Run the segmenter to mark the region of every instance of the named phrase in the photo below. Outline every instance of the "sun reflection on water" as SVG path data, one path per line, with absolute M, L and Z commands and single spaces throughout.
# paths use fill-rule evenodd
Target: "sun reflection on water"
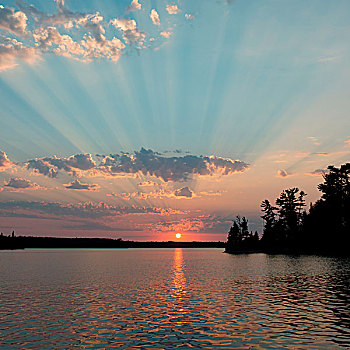
M 173 283 L 172 296 L 178 299 L 178 301 L 181 301 L 186 293 L 186 279 L 184 274 L 184 270 L 183 253 L 182 248 L 176 248 L 174 252 L 173 276 Z

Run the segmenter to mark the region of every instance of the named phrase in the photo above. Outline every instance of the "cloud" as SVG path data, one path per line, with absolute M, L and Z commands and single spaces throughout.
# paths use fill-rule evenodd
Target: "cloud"
M 175 157 L 165 157 L 149 149 L 142 148 L 139 152 L 135 151 L 134 154 L 112 154 L 105 157 L 97 168 L 101 172 L 113 176 L 124 174 L 135 174 L 140 173 L 146 176 L 153 176 L 161 179 L 166 182 L 171 181 L 184 181 L 189 179 L 194 175 L 230 175 L 238 172 L 242 172 L 249 168 L 247 164 L 239 160 L 232 160 L 228 158 L 224 158 L 212 156 L 200 156 L 190 155 Z
M 0 171 L 3 171 L 12 166 L 13 163 L 10 161 L 5 152 L 4 152 L 0 150 Z
M 347 147 L 350 147 L 350 138 L 344 141 L 344 142 Z
M 191 179 L 195 176 L 228 176 L 238 172 L 243 172 L 249 168 L 248 164 L 242 161 L 214 156 L 198 156 L 194 155 L 174 156 L 168 157 L 149 149 L 140 148 L 142 150 L 129 153 L 111 154 L 107 156 L 103 155 L 96 155 L 101 160 L 98 166 L 90 153 L 73 155 L 67 158 L 60 158 L 55 156 L 32 159 L 25 162 L 27 169 L 32 169 L 36 173 L 44 175 L 52 178 L 56 178 L 61 170 L 77 177 L 86 176 L 90 177 L 101 176 L 105 177 L 128 176 L 132 175 L 133 177 L 141 175 L 154 177 L 166 182 L 172 181 L 173 182 L 185 181 Z
M 74 230 L 85 230 L 83 231 L 96 230 L 113 232 L 117 232 L 138 231 L 142 231 L 142 229 L 135 227 L 115 227 L 98 222 L 82 220 L 76 220 L 72 221 L 69 221 L 73 224 L 67 225 L 63 225 L 62 227 L 63 229 Z
M 326 57 L 320 58 L 316 61 L 319 63 L 327 63 L 336 61 L 340 59 L 342 57 L 338 56 L 329 56 L 331 57 Z
M 317 169 L 311 172 L 305 174 L 307 175 L 316 176 L 322 176 L 328 173 L 330 171 L 327 169 Z
M 51 178 L 53 178 L 57 177 L 58 173 L 58 172 L 54 167 L 50 165 L 50 163 L 45 161 L 42 159 L 33 159 L 35 160 L 30 160 L 26 163 L 27 169 L 33 169 L 35 173 L 41 174 L 47 176 Z
M 147 181 L 146 181 L 138 183 L 138 186 L 144 187 L 151 186 L 158 186 L 159 184 L 155 182 L 149 180 Z
M 282 169 L 278 170 L 278 171 L 276 176 L 279 177 L 283 177 L 283 178 L 292 175 L 290 174 L 286 171 L 287 170 Z
M 153 24 L 160 26 L 160 21 L 158 12 L 154 9 L 152 9 L 150 15 L 151 21 L 152 19 Z
M 160 32 L 160 35 L 166 38 L 169 38 L 172 34 L 172 32 L 168 31 L 164 31 Z
M 48 24 L 49 25 L 60 25 L 67 29 L 73 27 L 73 23 L 75 23 L 81 19 L 87 16 L 87 14 L 76 12 L 72 12 L 64 5 L 64 1 L 60 0 L 56 1 L 56 5 L 57 13 L 51 15 L 41 11 L 32 5 L 28 5 L 24 0 L 18 0 L 16 3 L 18 7 L 21 11 L 25 13 L 28 18 L 32 18 L 34 21 L 40 25 Z
M 131 4 L 127 7 L 126 11 L 129 12 L 140 10 L 141 10 L 142 5 L 141 7 L 141 4 L 137 1 L 139 0 L 132 0 Z
M 21 61 L 31 64 L 35 62 L 40 59 L 41 55 L 39 51 L 35 48 L 31 47 L 26 47 L 20 42 L 15 39 L 0 37 L 0 72 L 9 69 L 16 67 Z
M 92 157 L 90 153 L 85 153 L 87 154 L 79 154 L 70 156 L 68 159 L 62 159 L 69 167 L 78 169 L 83 170 L 88 170 L 96 166 L 96 164 Z
M 82 183 L 77 179 L 68 184 L 63 185 L 66 189 L 81 190 L 92 191 L 96 191 L 100 186 L 96 184 L 86 184 Z
M 138 29 L 135 20 L 125 18 L 123 19 L 115 19 L 111 20 L 111 24 L 123 32 L 123 38 L 126 43 L 138 43 L 142 46 L 145 40 L 146 34 Z
M 185 17 L 187 20 L 191 20 L 194 19 L 194 15 L 190 14 L 187 14 L 186 12 Z
M 104 36 L 102 36 L 102 41 L 99 41 L 94 38 L 90 36 L 86 36 L 86 40 L 82 41 L 82 44 L 86 50 L 85 57 L 89 60 L 96 58 L 105 58 L 109 59 L 114 62 L 118 61 L 120 57 L 125 46 L 119 39 L 115 37 L 110 40 L 106 40 Z
M 196 195 L 187 187 L 183 187 L 183 188 L 173 191 L 161 189 L 149 192 L 139 192 L 141 191 L 135 192 L 113 193 L 107 194 L 107 196 L 115 197 L 127 200 L 137 199 L 142 200 L 147 200 L 151 198 L 159 200 L 167 198 L 168 199 L 175 199 L 192 198 Z
M 15 192 L 17 192 L 26 189 L 38 189 L 41 187 L 35 183 L 33 183 L 29 180 L 28 180 L 21 178 L 12 178 L 7 182 L 5 182 L 4 187 L 10 188 L 10 191 Z
M 135 19 L 113 19 L 108 22 L 99 12 L 88 13 L 73 11 L 68 8 L 64 0 L 56 0 L 56 10 L 51 13 L 41 10 L 23 0 L 15 0 L 17 9 L 8 8 L 0 5 L 0 29 L 5 31 L 7 39 L 0 38 L 0 72 L 17 66 L 22 61 L 33 63 L 46 54 L 53 54 L 80 61 L 85 62 L 101 59 L 117 62 L 128 47 L 139 49 L 145 49 L 149 47 L 155 50 L 160 49 L 144 43 L 150 43 L 162 37 L 169 38 L 173 31 L 164 31 L 146 41 L 147 34 L 136 26 Z M 137 11 L 141 10 L 142 6 L 138 0 L 132 0 L 131 4 L 126 8 L 126 12 Z M 156 9 L 151 9 L 149 15 L 153 23 L 157 26 L 161 25 L 159 15 Z M 176 4 L 167 4 L 166 9 L 170 16 L 182 12 Z M 114 36 L 110 26 L 118 28 L 121 32 Z M 27 39 L 22 43 L 17 41 L 17 36 Z M 192 19 L 193 15 L 185 14 L 186 19 Z M 142 13 L 147 16 L 147 12 Z
M 120 198 L 127 201 L 135 199 L 142 200 L 154 199 L 159 200 L 168 199 L 172 199 L 176 200 L 181 199 L 187 199 L 196 198 L 217 196 L 221 196 L 224 191 L 223 190 L 219 191 L 203 191 L 196 194 L 188 187 L 184 187 L 174 191 L 161 189 L 153 191 L 147 192 L 143 192 L 137 191 L 133 192 L 113 193 L 106 194 L 106 196 Z
M 199 218 L 185 218 L 178 220 L 172 221 L 166 220 L 168 221 L 163 221 L 151 225 L 153 226 L 149 228 L 157 232 L 194 232 L 203 231 L 205 227 L 205 223 Z
M 14 10 L 0 7 L 0 28 L 7 30 L 9 34 L 22 35 L 29 39 L 27 42 L 28 47 L 18 42 L 14 42 L 15 38 L 7 38 L 7 42 L 0 44 L 0 71 L 15 67 L 20 59 L 28 62 L 32 62 L 41 56 L 42 52 L 54 54 L 87 62 L 94 59 L 105 58 L 116 62 L 120 57 L 124 48 L 126 47 L 124 43 L 116 37 L 112 37 L 108 40 L 105 36 L 106 31 L 103 22 L 103 18 L 98 12 L 89 14 L 73 12 L 66 8 L 63 0 L 56 1 L 57 13 L 51 15 L 41 11 L 21 0 L 16 3 L 20 11 L 15 12 Z M 124 33 L 126 43 L 131 43 L 135 41 L 141 42 L 145 38 L 145 34 L 137 29 L 131 32 Z M 28 17 L 33 25 L 32 32 L 28 31 L 27 26 Z M 65 33 L 60 32 L 63 27 Z
M 14 34 L 20 36 L 25 36 L 26 34 L 27 22 L 27 18 L 26 14 L 21 11 L 14 11 L 14 9 L 6 8 L 4 6 L 0 5 L 0 29 L 3 29 L 13 33 Z
M 8 201 L 6 202 L 0 202 L 0 216 L 13 216 L 15 215 L 19 217 L 27 215 L 38 217 L 47 218 L 47 217 L 54 218 L 58 217 L 64 219 L 64 217 L 83 218 L 89 218 L 93 219 L 107 217 L 115 217 L 116 215 L 147 214 L 152 214 L 165 216 L 170 215 L 186 214 L 186 211 L 177 210 L 169 208 L 149 207 L 141 207 L 133 206 L 125 207 L 110 205 L 103 202 L 96 203 L 92 202 L 85 202 L 74 204 L 67 204 L 55 202 L 27 201 Z
M 193 192 L 188 188 L 190 187 L 184 187 L 180 189 L 179 189 L 174 192 L 174 195 L 177 197 L 184 197 L 191 198 L 193 196 Z
M 176 6 L 178 5 L 168 5 L 167 4 L 166 9 L 169 14 L 176 14 L 182 11 Z
M 58 173 L 58 170 L 63 170 L 75 176 L 80 175 L 81 171 L 86 171 L 95 168 L 96 164 L 92 157 L 90 153 L 82 154 L 73 155 L 67 158 L 59 158 L 55 156 L 50 157 L 46 157 L 38 159 L 29 160 L 26 163 L 28 169 L 34 169 L 34 171 L 40 174 L 53 178 L 57 177 Z
M 111 24 L 120 29 L 123 31 L 132 30 L 136 29 L 136 21 L 128 18 L 125 18 L 121 19 L 115 19 L 111 20 Z
M 315 145 L 320 145 L 319 139 L 317 137 L 311 136 L 307 138 Z
M 38 48 L 43 51 L 49 51 L 62 56 L 73 58 L 84 61 L 88 61 L 94 58 L 100 58 L 104 57 L 116 62 L 121 57 L 121 52 L 126 46 L 118 39 L 114 37 L 112 40 L 107 40 L 103 34 L 104 32 L 98 21 L 95 23 L 89 22 L 85 19 L 84 26 L 91 29 L 94 35 L 86 35 L 84 39 L 79 42 L 74 41 L 68 34 L 61 35 L 56 27 L 48 27 L 36 29 L 33 34 L 34 39 Z

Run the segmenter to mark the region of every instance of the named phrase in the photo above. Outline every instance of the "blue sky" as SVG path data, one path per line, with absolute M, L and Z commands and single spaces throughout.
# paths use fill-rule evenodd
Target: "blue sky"
M 311 201 L 318 197 L 316 186 L 323 178 L 307 174 L 331 164 L 339 165 L 349 160 L 350 119 L 349 115 L 350 55 L 350 3 L 346 1 L 173 1 L 135 1 L 132 11 L 127 11 L 132 1 L 32 1 L 31 9 L 26 2 L 6 1 L 0 9 L 0 147 L 9 161 L 0 174 L 3 185 L 0 196 L 5 209 L 6 226 L 13 226 L 5 203 L 39 201 L 72 205 L 89 201 L 117 206 L 157 207 L 183 211 L 188 208 L 193 212 L 179 215 L 174 222 L 197 220 L 203 214 L 203 224 L 190 231 L 202 238 L 225 236 L 230 217 L 236 214 L 250 215 L 254 228 L 259 228 L 259 201 L 267 197 L 277 196 L 282 189 L 291 186 L 304 187 Z M 91 175 L 92 167 L 77 175 L 71 168 L 53 179 L 26 165 L 29 160 L 55 156 L 67 160 L 70 156 L 89 153 L 99 167 L 97 155 L 103 155 L 138 152 L 143 147 L 162 154 L 159 164 L 174 156 L 182 165 L 185 155 L 230 159 L 231 163 L 210 162 L 210 175 L 191 170 L 189 177 L 180 181 L 165 181 L 163 177 L 138 168 L 129 179 L 119 172 L 111 177 Z M 142 181 L 158 181 L 156 192 L 165 191 L 157 200 L 134 195 L 127 199 L 125 193 L 151 193 L 154 189 L 141 189 L 136 185 Z M 11 179 L 24 179 L 38 185 L 11 189 Z M 29 220 L 19 228 L 28 233 L 48 218 L 37 219 L 34 223 Z M 90 183 L 99 187 L 73 189 L 67 185 L 77 180 L 81 184 Z M 138 237 L 154 237 L 146 229 L 148 217 L 144 226 L 140 223 L 136 228 L 144 233 Z M 174 196 L 175 190 L 190 189 L 192 197 Z M 57 232 L 68 235 L 73 232 L 57 224 Z M 243 169 L 235 168 L 235 159 L 248 165 Z M 152 9 L 159 15 L 159 22 L 150 16 Z M 215 217 L 224 224 L 215 227 Z M 111 228 L 118 229 L 120 223 L 114 222 Z

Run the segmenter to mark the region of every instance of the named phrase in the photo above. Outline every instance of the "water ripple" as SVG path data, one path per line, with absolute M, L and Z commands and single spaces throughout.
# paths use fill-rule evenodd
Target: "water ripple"
M 122 250 L 29 250 L 0 253 L 0 349 L 192 349 L 350 349 L 350 259 L 316 257 L 267 256 L 263 254 L 232 256 L 215 249 L 142 249 Z

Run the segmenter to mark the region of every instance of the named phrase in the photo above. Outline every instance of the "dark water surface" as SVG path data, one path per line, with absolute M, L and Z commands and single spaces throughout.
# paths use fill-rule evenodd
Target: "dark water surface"
M 27 250 L 21 251 L 0 251 L 0 349 L 99 349 L 103 348 L 140 349 L 345 349 L 350 347 L 350 259 L 310 256 L 298 257 L 258 254 L 234 256 L 222 253 L 222 249 L 184 249 L 72 250 Z

